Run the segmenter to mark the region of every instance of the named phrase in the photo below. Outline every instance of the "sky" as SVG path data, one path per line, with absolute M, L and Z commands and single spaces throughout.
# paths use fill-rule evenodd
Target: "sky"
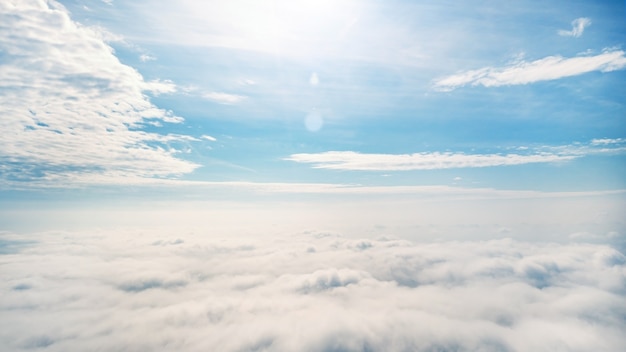
M 0 342 L 10 350 L 80 350 L 97 345 L 103 350 L 222 350 L 226 351 L 527 350 L 620 350 L 626 343 L 618 332 L 626 327 L 626 220 L 626 3 L 622 1 L 484 1 L 479 5 L 454 1 L 252 0 L 215 1 L 5 0 L 0 3 L 0 259 L 2 267 Z M 154 328 L 164 336 L 149 337 Z M 495 291 L 493 302 L 483 298 Z

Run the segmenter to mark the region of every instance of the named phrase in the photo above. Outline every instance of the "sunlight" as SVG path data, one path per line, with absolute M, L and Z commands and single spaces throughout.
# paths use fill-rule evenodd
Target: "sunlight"
M 187 1 L 184 7 L 200 21 L 213 23 L 217 21 L 221 23 L 221 28 L 229 28 L 219 34 L 229 37 L 239 46 L 277 53 L 291 52 L 301 55 L 313 54 L 317 47 L 333 45 L 344 38 L 356 21 L 359 12 L 356 3 L 352 1 L 303 0 L 287 1 L 289 0 L 259 1 L 240 0 L 220 3 L 208 3 L 193 1 Z M 203 31 L 202 27 L 197 29 Z

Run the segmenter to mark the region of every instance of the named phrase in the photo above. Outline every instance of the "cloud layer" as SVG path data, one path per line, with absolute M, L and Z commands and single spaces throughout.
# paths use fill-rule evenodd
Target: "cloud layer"
M 517 61 L 503 67 L 489 67 L 463 72 L 434 80 L 434 89 L 440 91 L 450 91 L 467 85 L 476 86 L 493 87 L 511 85 L 519 85 L 551 80 L 574 76 L 596 71 L 607 72 L 624 69 L 626 65 L 626 58 L 623 50 L 606 49 L 602 53 L 595 55 L 584 55 L 567 58 L 560 56 L 550 56 L 530 62 L 524 61 Z
M 3 269 L 1 289 L 0 341 L 7 352 L 43 348 L 48 351 L 88 350 L 96 346 L 103 351 L 170 350 L 202 351 L 209 350 L 232 351 L 430 351 L 434 350 L 533 351 L 616 351 L 625 345 L 626 267 L 624 255 L 606 245 L 529 243 L 507 240 L 419 244 L 385 237 L 376 240 L 350 239 L 322 231 L 275 237 L 260 234 L 254 239 L 237 236 L 218 238 L 209 234 L 126 232 L 48 233 L 30 236 L 31 242 L 20 242 L 16 236 L 3 233 L 0 259 Z
M 117 182 L 124 179 L 159 177 L 169 177 L 190 172 L 198 165 L 177 158 L 176 143 L 188 141 L 184 136 L 162 135 L 140 131 L 145 124 L 180 123 L 182 119 L 152 104 L 144 92 L 156 94 L 173 92 L 175 87 L 171 82 L 163 81 L 146 82 L 136 70 L 119 62 L 105 41 L 106 33 L 73 22 L 63 6 L 53 1 L 4 1 L 0 6 L 0 49 L 3 53 L 0 69 L 0 113 L 3 117 L 0 121 L 3 137 L 0 141 L 0 178 L 7 182 L 33 181 L 49 184 L 65 184 L 77 182 Z
M 580 143 L 569 145 L 552 147 L 548 146 L 541 147 L 524 154 L 517 153 L 499 154 L 472 154 L 445 152 L 437 152 L 406 154 L 367 154 L 350 151 L 332 151 L 320 153 L 305 153 L 293 154 L 284 159 L 290 161 L 313 164 L 313 168 L 370 171 L 376 170 L 387 171 L 444 169 L 457 168 L 472 168 L 527 164 L 532 163 L 549 163 L 569 161 L 582 156 L 601 153 L 622 153 L 626 151 L 623 139 L 595 139 L 585 145 Z M 525 146 L 522 150 L 529 150 Z

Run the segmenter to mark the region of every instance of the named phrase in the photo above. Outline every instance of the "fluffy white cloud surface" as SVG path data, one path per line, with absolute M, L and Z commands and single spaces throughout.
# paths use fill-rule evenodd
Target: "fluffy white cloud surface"
M 350 239 L 328 233 L 315 232 L 275 237 L 260 234 L 254 239 L 238 237 L 216 238 L 208 234 L 160 234 L 144 232 L 47 233 L 26 237 L 2 234 L 0 260 L 4 272 L 0 284 L 0 342 L 8 352 L 37 348 L 48 351 L 89 350 L 95 347 L 102 351 L 171 350 L 200 351 L 409 351 L 459 350 L 464 351 L 618 351 L 626 345 L 624 334 L 626 309 L 626 267 L 624 255 L 608 246 L 582 243 L 560 244 L 521 242 L 507 239 L 473 242 L 414 243 L 386 237 L 376 240 Z

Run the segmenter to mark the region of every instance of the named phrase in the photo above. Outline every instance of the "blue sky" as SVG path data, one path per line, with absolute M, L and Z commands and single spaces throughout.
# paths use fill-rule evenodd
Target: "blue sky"
M 120 146 L 129 149 L 144 148 L 173 163 L 164 170 L 152 170 L 153 164 L 124 173 L 115 155 L 81 155 L 81 143 L 92 143 L 64 130 L 71 123 L 58 118 L 66 109 L 77 111 L 95 108 L 85 95 L 76 100 L 76 110 L 65 107 L 47 112 L 41 100 L 23 99 L 11 107 L 15 124 L 4 126 L 8 133 L 17 135 L 3 146 L 5 190 L 43 183 L 53 187 L 72 187 L 72 177 L 86 177 L 85 183 L 124 183 L 124 176 L 132 177 L 206 181 L 299 182 L 381 185 L 452 185 L 512 189 L 571 190 L 624 189 L 625 106 L 623 32 L 624 2 L 518 2 L 514 6 L 492 2 L 481 6 L 403 1 L 385 2 L 233 2 L 131 3 L 65 1 L 48 15 L 71 25 L 63 30 L 59 21 L 36 22 L 42 31 L 28 34 L 18 23 L 5 22 L 4 33 L 16 32 L 12 41 L 4 41 L 4 74 L 25 64 L 16 61 L 20 54 L 33 61 L 53 48 L 55 37 L 64 30 L 76 33 L 73 39 L 60 44 L 62 53 L 48 57 L 49 63 L 29 70 L 30 76 L 45 75 L 58 84 L 57 98 L 88 85 L 102 100 L 100 115 L 116 111 L 106 104 L 123 102 L 124 89 L 114 81 L 136 86 L 127 103 L 148 105 L 123 123 L 122 132 L 110 130 L 109 134 L 147 132 L 150 140 L 133 139 Z M 59 133 L 54 149 L 74 148 L 64 156 L 52 154 L 39 158 L 29 156 L 45 146 L 28 134 Z M 14 52 L 29 36 L 43 45 Z M 2 89 L 9 92 L 22 84 L 17 77 Z M 86 118 L 82 128 L 97 127 L 102 121 Z M 13 22 L 38 20 L 26 17 L 14 17 Z M 163 109 L 152 120 L 149 109 Z M 106 48 L 83 47 L 90 41 Z M 11 146 L 23 145 L 21 153 L 11 150 Z M 65 70 L 52 73 L 56 66 L 64 66 Z M 14 182 L 16 171 L 23 175 Z
M 129 187 L 174 198 L 205 188 L 282 188 L 297 193 L 315 186 L 321 189 L 385 187 L 393 194 L 400 187 L 446 187 L 450 190 L 478 189 L 512 191 L 565 192 L 621 191 L 626 188 L 625 75 L 626 71 L 624 2 L 517 2 L 513 5 L 490 1 L 479 6 L 441 2 L 301 1 L 167 2 L 138 1 L 22 2 L 3 5 L 2 48 L 2 123 L 5 137 L 0 147 L 2 193 L 14 202 L 32 196 L 53 199 L 98 189 L 124 197 Z

